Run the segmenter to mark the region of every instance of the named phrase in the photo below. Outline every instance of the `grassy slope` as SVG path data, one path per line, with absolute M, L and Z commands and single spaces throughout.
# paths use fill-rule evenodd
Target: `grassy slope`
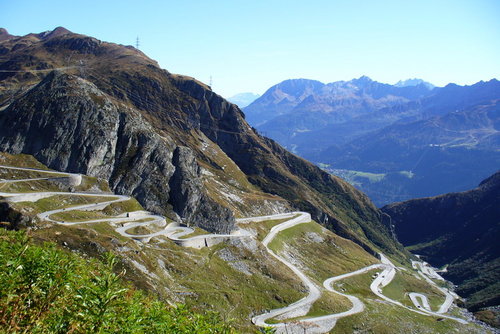
M 278 234 L 269 245 L 272 250 L 280 255 L 293 260 L 316 284 L 322 290 L 322 296 L 313 305 L 307 316 L 322 315 L 346 311 L 351 307 L 351 303 L 344 297 L 329 292 L 322 288 L 323 281 L 330 277 L 353 271 L 378 261 L 359 246 L 334 234 L 314 222 L 297 225 Z
M 105 250 L 111 250 L 119 255 L 124 261 L 119 265 L 126 270 L 125 279 L 129 280 L 137 287 L 154 292 L 163 298 L 175 301 L 183 301 L 192 308 L 201 311 L 211 310 L 221 312 L 226 320 L 234 320 L 235 326 L 245 332 L 249 332 L 255 329 L 250 322 L 251 315 L 265 310 L 284 306 L 302 297 L 300 283 L 290 270 L 268 255 L 264 249 L 256 243 L 238 246 L 222 244 L 212 248 L 199 250 L 183 248 L 169 241 L 158 238 L 152 244 L 146 245 L 121 236 L 108 223 L 86 224 L 66 226 L 40 223 L 38 229 L 32 231 L 33 238 L 39 242 L 52 241 L 93 257 L 99 257 Z M 46 198 L 35 202 L 16 203 L 15 207 L 29 216 L 52 209 L 102 201 L 108 198 L 75 196 L 70 194 Z M 143 208 L 134 200 L 113 204 L 103 210 L 94 212 L 76 211 L 65 212 L 55 215 L 68 220 L 104 217 Z M 33 191 L 39 191 L 38 184 L 34 183 Z M 224 254 L 231 254 L 229 259 Z M 241 270 L 238 265 L 246 270 Z
M 295 259 L 303 265 L 306 273 L 320 284 L 327 278 L 356 270 L 363 267 L 374 263 L 378 263 L 378 260 L 365 251 L 359 246 L 350 241 L 336 235 L 314 222 L 312 223 L 300 224 L 279 233 L 269 246 L 279 254 L 292 254 Z
M 324 280 L 330 277 L 356 270 L 379 261 L 355 244 L 336 235 L 314 223 L 298 225 L 281 233 L 270 243 L 270 247 L 283 256 L 290 257 L 321 287 Z M 401 333 L 405 332 L 420 333 L 438 332 L 443 333 L 452 333 L 458 330 L 465 333 L 481 333 L 481 329 L 473 325 L 463 326 L 454 321 L 436 321 L 437 317 L 428 317 L 417 314 L 379 300 L 371 291 L 369 287 L 372 281 L 372 275 L 381 270 L 373 270 L 367 273 L 342 280 L 334 284 L 337 290 L 345 289 L 345 293 L 352 294 L 359 297 L 365 303 L 366 311 L 350 317 L 340 319 L 332 333 L 350 333 L 354 330 L 367 331 L 371 333 Z M 407 292 L 420 292 L 427 295 L 432 308 L 436 310 L 440 304 L 444 301 L 444 297 L 440 292 L 423 280 L 413 275 L 416 273 L 407 267 L 407 271 L 398 270 L 395 278 L 391 284 L 384 288 L 384 294 L 407 305 L 412 306 Z M 351 307 L 350 301 L 340 296 L 330 293 L 322 296 L 313 306 L 308 315 L 321 315 L 346 311 Z M 319 235 L 323 240 L 318 239 Z
M 344 333 L 349 333 L 355 331 L 374 333 L 392 333 L 396 334 L 403 333 L 426 333 L 485 333 L 484 329 L 478 327 L 474 325 L 463 325 L 451 320 L 436 321 L 439 318 L 420 315 L 380 300 L 370 291 L 369 286 L 372 280 L 372 276 L 375 271 L 372 271 L 365 274 L 351 277 L 337 283 L 337 287 L 345 289 L 347 294 L 352 294 L 362 299 L 366 307 L 365 311 L 355 316 L 343 318 L 339 320 L 333 332 Z
M 125 278 L 139 288 L 152 291 L 168 300 L 185 302 L 194 309 L 219 311 L 227 321 L 234 321 L 235 327 L 245 332 L 256 330 L 249 320 L 251 316 L 266 310 L 285 306 L 301 298 L 304 294 L 302 285 L 291 271 L 269 255 L 258 242 L 220 244 L 209 249 L 187 249 L 161 238 L 153 239 L 152 243 L 146 245 L 121 236 L 108 223 L 68 226 L 40 224 L 40 228 L 30 232 L 36 241 L 52 241 L 91 256 L 98 257 L 107 250 L 112 250 L 122 258 L 121 268 L 126 270 Z M 285 256 L 292 254 L 304 270 L 320 286 L 326 278 L 355 270 L 378 261 L 358 245 L 334 234 L 316 223 L 301 224 L 280 233 L 270 246 Z M 351 306 L 345 298 L 326 292 L 311 308 L 310 316 L 344 311 Z M 60 204 L 68 206 L 89 202 L 88 198 L 76 196 L 59 196 L 52 198 L 44 199 L 25 207 L 35 212 L 56 208 Z M 255 231 L 258 241 L 262 239 L 274 225 L 279 224 L 283 220 L 244 224 L 244 226 Z M 115 214 L 132 209 L 142 209 L 134 200 L 116 204 L 105 210 Z M 415 286 L 407 278 L 396 282 L 397 288 L 388 287 L 389 291 L 396 290 L 395 294 Z M 365 295 L 370 297 L 369 284 L 355 287 Z M 395 314 L 405 317 L 404 311 L 394 310 Z M 354 327 L 359 325 L 357 321 L 349 320 Z M 24 203 L 17 203 L 21 208 Z
M 174 332 L 179 333 L 229 333 L 234 331 L 214 314 L 200 315 L 183 306 L 173 307 L 135 290 L 121 279 L 122 274 L 113 273 L 115 260 L 108 256 L 105 263 L 94 260 L 85 259 L 76 254 L 58 249 L 54 244 L 37 245 L 22 232 L 11 232 L 0 229 L 0 264 L 3 269 L 0 274 L 0 331 L 12 333 L 56 333 L 116 332 L 127 333 L 141 332 L 156 333 Z
M 56 240 L 58 243 L 92 256 L 97 256 L 106 249 L 111 249 L 124 259 L 123 265 L 127 270 L 125 278 L 141 289 L 149 290 L 168 300 L 182 302 L 197 310 L 211 310 L 220 312 L 227 321 L 232 320 L 235 327 L 245 332 L 251 332 L 255 329 L 249 321 L 252 315 L 268 309 L 282 307 L 299 299 L 303 296 L 300 283 L 288 269 L 272 258 L 256 243 L 257 248 L 246 248 L 242 245 L 220 244 L 209 249 L 198 250 L 181 247 L 169 241 L 158 238 L 147 245 L 119 236 L 108 223 L 86 225 L 66 226 L 57 225 L 49 228 L 40 229 L 33 232 L 34 238 L 42 240 Z M 233 256 L 228 259 L 223 255 L 228 253 Z M 249 271 L 242 273 L 240 266 Z
M 393 281 L 383 289 L 383 294 L 394 300 L 400 301 L 402 303 L 407 306 L 413 307 L 413 304 L 409 298 L 407 293 L 414 292 L 425 294 L 428 298 L 432 310 L 436 312 L 445 299 L 442 293 L 434 287 L 430 285 L 413 271 L 414 272 L 403 271 L 399 270 Z

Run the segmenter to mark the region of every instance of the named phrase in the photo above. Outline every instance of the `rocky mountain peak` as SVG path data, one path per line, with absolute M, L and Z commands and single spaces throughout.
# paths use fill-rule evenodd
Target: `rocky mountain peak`
M 319 81 L 306 79 L 290 79 L 282 82 L 275 86 L 274 87 L 286 93 L 291 95 L 302 94 L 306 91 L 314 91 L 323 87 L 325 85 Z M 269 89 L 272 90 L 273 88 Z
M 11 38 L 15 36 L 10 35 L 6 29 L 4 28 L 0 28 L 0 41 L 6 40 Z
M 354 85 L 359 87 L 362 88 L 366 86 L 375 82 L 374 80 L 365 75 L 362 76 L 356 79 L 353 79 L 349 82 L 352 83 Z
M 428 88 L 429 89 L 433 89 L 435 86 L 432 84 L 421 79 L 416 78 L 412 78 L 412 79 L 401 80 L 397 82 L 394 86 L 399 87 L 408 87 L 422 85 Z
M 38 33 L 39 38 L 46 39 L 46 40 L 52 38 L 61 36 L 69 34 L 72 34 L 72 32 L 67 29 L 63 27 L 59 26 L 54 29 L 55 30 L 43 32 L 39 34 Z

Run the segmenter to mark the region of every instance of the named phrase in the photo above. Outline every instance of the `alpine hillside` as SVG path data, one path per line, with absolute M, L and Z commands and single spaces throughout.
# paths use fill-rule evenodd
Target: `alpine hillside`
M 498 306 L 500 302 L 500 245 L 498 241 L 500 237 L 500 171 L 481 182 L 477 188 L 464 192 L 447 194 L 435 197 L 416 199 L 404 202 L 391 204 L 381 209 L 391 217 L 398 239 L 410 250 L 435 266 L 447 268 L 441 275 L 458 285 L 457 292 L 462 296 L 467 298 L 466 304 L 469 309 L 476 311 L 486 307 Z M 500 324 L 496 319 L 496 327 Z
M 0 62 L 2 89 L 0 96 L 0 151 L 31 154 L 44 164 L 57 170 L 83 173 L 108 180 L 114 192 L 134 195 L 146 209 L 194 224 L 215 232 L 228 232 L 234 229 L 234 217 L 278 212 L 293 208 L 310 212 L 316 220 L 340 235 L 352 239 L 371 251 L 382 248 L 394 254 L 401 254 L 400 246 L 391 238 L 387 228 L 381 221 L 381 215 L 366 196 L 338 178 L 331 176 L 304 160 L 288 152 L 273 141 L 258 134 L 245 122 L 243 114 L 237 107 L 214 93 L 205 85 L 191 78 L 169 73 L 135 48 L 103 42 L 91 37 L 71 33 L 62 27 L 50 32 L 17 37 L 10 36 L 1 43 L 0 52 L 9 59 Z
M 61 332 L 86 332 L 87 327 L 109 332 L 118 325 L 109 321 L 109 315 L 120 310 L 118 303 L 132 306 L 119 316 L 124 332 L 140 332 L 143 327 L 159 333 L 170 323 L 156 320 L 179 315 L 195 328 L 192 332 L 249 333 L 271 329 L 278 333 L 314 333 L 368 331 L 379 333 L 419 333 L 492 332 L 459 306 L 460 296 L 427 264 L 412 256 L 396 239 L 390 217 L 375 207 L 368 197 L 343 180 L 324 171 L 256 132 L 246 121 L 240 109 L 213 92 L 210 87 L 190 77 L 170 73 L 134 47 L 105 42 L 60 28 L 42 33 L 15 37 L 1 30 L 0 49 L 0 226 L 26 232 L 3 234 L 0 256 L 5 262 L 0 305 L 11 313 L 0 314 L 0 331 L 58 327 Z M 85 274 L 85 293 L 79 295 L 71 270 L 65 294 L 58 294 L 48 278 L 64 276 L 66 267 L 57 265 L 69 251 L 97 259 L 110 252 L 117 256 L 106 272 Z M 140 310 L 141 296 L 116 284 L 122 277 L 156 306 Z M 140 319 L 159 308 L 156 298 L 174 307 L 166 313 L 159 313 L 148 323 Z M 378 100 L 377 88 L 366 78 L 359 79 Z M 403 87 L 398 99 L 405 100 L 417 93 Z M 12 296 L 20 281 L 24 303 Z M 51 301 L 58 305 L 51 314 L 44 305 Z M 11 242 L 20 253 L 5 246 Z M 111 293 L 101 286 L 116 287 Z M 61 250 L 47 253 L 44 247 Z M 75 295 L 76 302 L 64 303 Z
M 244 109 L 250 123 L 263 133 L 275 139 L 287 148 L 334 174 L 342 177 L 364 191 L 378 205 L 419 197 L 469 189 L 495 171 L 500 162 L 498 114 L 497 102 L 500 97 L 500 83 L 496 80 L 465 86 L 450 84 L 440 89 L 419 79 L 408 80 L 394 85 L 382 84 L 365 77 L 346 82 L 336 82 L 326 85 L 316 81 L 302 79 L 285 81 L 271 88 L 260 98 Z

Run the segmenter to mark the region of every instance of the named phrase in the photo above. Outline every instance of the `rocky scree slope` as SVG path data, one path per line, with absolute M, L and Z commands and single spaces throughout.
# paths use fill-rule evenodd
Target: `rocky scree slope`
M 458 285 L 457 293 L 468 298 L 466 304 L 471 310 L 476 310 L 482 307 L 499 305 L 500 299 L 500 245 L 498 241 L 500 237 L 500 171 L 485 180 L 475 189 L 460 193 L 452 193 L 430 198 L 417 199 L 385 206 L 381 209 L 391 217 L 398 239 L 415 253 L 419 254 L 433 265 L 438 266 L 447 265 L 447 270 L 441 275 Z
M 243 214 L 258 206 L 263 213 L 291 207 L 311 213 L 315 219 L 335 232 L 356 242 L 372 252 L 379 249 L 404 257 L 402 248 L 390 235 L 388 227 L 381 222 L 381 214 L 366 196 L 338 178 L 329 175 L 304 160 L 292 155 L 273 141 L 259 135 L 247 124 L 241 111 L 193 78 L 172 74 L 158 67 L 156 63 L 134 48 L 104 42 L 65 30 L 57 34 L 31 35 L 10 38 L 0 43 L 0 53 L 7 55 L 8 60 L 0 62 L 0 69 L 25 72 L 2 72 L 0 98 L 0 150 L 31 154 L 51 168 L 73 172 L 79 172 L 108 179 L 114 192 L 134 195 L 147 209 L 175 217 L 169 210 L 211 231 L 224 232 L 232 229 L 236 208 Z M 39 68 L 46 69 L 62 68 L 64 73 L 44 71 L 33 71 Z M 211 181 L 213 191 L 206 191 Z M 235 190 L 228 194 L 220 189 Z

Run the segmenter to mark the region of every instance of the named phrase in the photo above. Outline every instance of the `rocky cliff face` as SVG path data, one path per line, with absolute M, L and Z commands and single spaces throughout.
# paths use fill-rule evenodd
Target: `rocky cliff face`
M 30 74 L 23 77 L 19 72 L 8 73 L 0 78 L 6 89 L 0 91 L 0 148 L 15 153 L 22 152 L 32 154 L 52 168 L 81 172 L 106 178 L 116 192 L 132 194 L 149 209 L 169 215 L 170 209 L 186 220 L 220 232 L 230 231 L 235 219 L 228 209 L 241 215 L 258 212 L 262 214 L 293 208 L 311 212 L 314 218 L 336 232 L 357 242 L 370 251 L 382 250 L 402 256 L 403 251 L 380 220 L 380 214 L 367 197 L 339 179 L 331 176 L 285 150 L 273 141 L 258 135 L 246 122 L 243 114 L 237 107 L 211 91 L 209 87 L 191 78 L 172 74 L 159 68 L 155 62 L 133 48 L 103 42 L 81 35 L 66 33 L 51 37 L 32 35 L 10 39 L 0 43 L 0 48 L 9 54 L 10 60 L 0 64 L 0 69 L 21 69 Z M 47 68 L 63 68 L 65 73 L 28 72 L 42 63 Z
M 112 187 L 116 192 L 135 196 L 147 209 L 169 216 L 170 197 L 176 198 L 176 189 L 172 190 L 169 185 L 169 181 L 174 174 L 177 180 L 182 180 L 183 188 L 196 190 L 183 192 L 183 199 L 188 203 L 197 203 L 199 209 L 190 208 L 189 215 L 184 207 L 178 211 L 181 217 L 210 231 L 225 232 L 231 230 L 234 224 L 234 218 L 228 210 L 214 202 L 206 196 L 202 187 L 199 173 L 190 172 L 200 170 L 189 148 L 183 148 L 184 154 L 171 161 L 176 145 L 170 137 L 159 136 L 137 111 L 114 102 L 91 83 L 81 78 L 53 71 L 41 83 L 0 113 L 0 127 L 2 134 L 0 141 L 0 150 L 16 153 L 22 152 L 34 155 L 39 160 L 55 169 L 87 174 L 109 180 Z M 199 208 L 209 207 L 212 217 L 207 217 L 204 211 Z
M 174 173 L 169 181 L 171 188 L 170 195 L 171 201 L 174 211 L 178 212 L 181 217 L 188 221 L 198 222 L 198 225 L 208 230 L 215 230 L 225 233 L 229 233 L 233 227 L 235 222 L 234 216 L 228 208 L 222 208 L 214 202 L 207 198 L 200 178 L 201 174 L 200 168 L 196 162 L 193 152 L 188 147 L 177 147 L 174 152 L 172 161 L 176 168 Z M 223 227 L 218 226 L 217 222 L 221 220 L 227 222 Z

